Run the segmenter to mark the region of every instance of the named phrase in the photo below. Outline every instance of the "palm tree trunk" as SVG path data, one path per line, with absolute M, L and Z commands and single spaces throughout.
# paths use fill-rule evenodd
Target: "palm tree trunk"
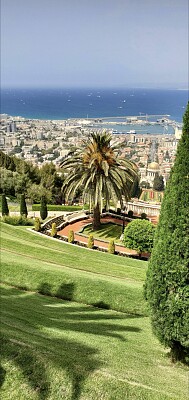
M 99 229 L 100 225 L 100 208 L 98 202 L 96 207 L 94 207 L 93 216 L 93 230 L 95 230 Z

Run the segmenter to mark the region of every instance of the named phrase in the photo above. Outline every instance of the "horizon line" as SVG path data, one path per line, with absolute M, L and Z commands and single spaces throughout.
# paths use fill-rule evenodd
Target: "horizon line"
M 100 89 L 107 90 L 111 90 L 118 89 L 116 90 L 125 89 L 137 89 L 156 90 L 185 90 L 185 91 L 189 90 L 189 84 L 188 87 L 182 87 L 182 85 L 172 86 L 144 86 L 126 86 L 122 85 L 112 86 L 70 86 L 55 86 L 39 86 L 30 86 L 28 85 L 24 86 L 4 85 L 6 86 L 1 86 L 1 90 L 20 89 L 40 89 L 38 90 L 44 89 L 42 90 L 47 89 L 47 90 L 52 89 L 68 89 L 77 89 L 96 90 Z

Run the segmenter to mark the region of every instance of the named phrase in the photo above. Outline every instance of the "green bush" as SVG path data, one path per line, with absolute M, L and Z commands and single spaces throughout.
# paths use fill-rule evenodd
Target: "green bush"
M 87 247 L 91 249 L 94 247 L 94 238 L 92 234 L 90 234 L 88 238 L 88 242 Z
M 2 205 L 1 203 L 2 211 L 2 216 L 8 216 L 9 214 L 9 210 L 6 197 L 5 194 L 2 194 L 1 199 L 1 201 Z
M 141 219 L 147 219 L 147 214 L 145 213 L 141 213 Z
M 69 230 L 68 237 L 68 242 L 70 243 L 74 243 L 74 231 L 73 230 Z
M 27 219 L 26 217 L 22 216 L 4 216 L 2 219 L 2 221 L 8 224 L 16 226 L 16 225 L 25 226 L 33 226 L 34 224 L 33 220 L 31 219 Z
M 130 210 L 128 212 L 128 217 L 131 218 L 133 217 L 133 212 L 134 211 Z
M 23 216 L 27 217 L 28 213 L 25 199 L 25 195 L 23 194 L 21 194 L 20 203 L 20 215 Z
M 108 246 L 108 253 L 113 254 L 115 253 L 115 243 L 113 239 L 111 239 Z
M 171 348 L 172 358 L 189 361 L 189 155 L 189 102 L 183 120 L 183 133 L 178 145 L 176 157 L 174 165 L 171 171 L 170 178 L 167 184 L 164 197 L 162 201 L 161 212 L 154 243 L 154 247 L 148 269 L 145 292 L 151 311 L 152 324 L 154 332 L 163 344 Z
M 42 220 L 45 220 L 47 217 L 48 213 L 47 209 L 47 205 L 46 200 L 44 196 L 42 196 L 41 201 L 40 212 L 40 216 Z
M 143 252 L 151 252 L 153 246 L 153 242 L 154 238 L 155 228 L 150 221 L 138 219 L 136 219 L 129 223 L 126 227 L 124 231 L 123 242 L 125 246 L 126 247 L 135 250 L 140 254 Z
M 35 231 L 40 232 L 41 230 L 41 223 L 39 218 L 37 217 L 35 218 L 34 227 Z
M 54 223 L 52 223 L 51 235 L 52 237 L 56 237 L 57 235 L 57 229 L 55 221 Z

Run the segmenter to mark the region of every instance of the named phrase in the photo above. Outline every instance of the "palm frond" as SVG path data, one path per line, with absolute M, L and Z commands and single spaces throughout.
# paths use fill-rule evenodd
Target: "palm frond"
M 65 181 L 62 189 L 66 197 L 74 196 L 78 188 L 82 188 L 83 194 L 90 193 L 91 202 L 95 206 L 98 204 L 101 209 L 102 207 L 102 200 L 103 196 L 106 204 L 109 204 L 111 198 L 116 205 L 118 199 L 122 203 L 123 196 L 127 202 L 129 198 L 132 185 L 137 176 L 137 166 L 130 161 L 124 158 L 119 157 L 120 144 L 117 143 L 111 144 L 112 138 L 111 134 L 104 132 L 102 134 L 98 132 L 94 132 L 84 141 L 83 147 L 77 149 L 74 154 L 70 152 L 60 165 L 64 172 L 65 176 Z

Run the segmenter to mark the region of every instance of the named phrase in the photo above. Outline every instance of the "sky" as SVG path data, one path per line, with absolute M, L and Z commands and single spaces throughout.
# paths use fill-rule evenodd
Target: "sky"
M 188 88 L 188 27 L 189 23 L 188 0 L 1 0 L 1 87 L 143 87 Z

